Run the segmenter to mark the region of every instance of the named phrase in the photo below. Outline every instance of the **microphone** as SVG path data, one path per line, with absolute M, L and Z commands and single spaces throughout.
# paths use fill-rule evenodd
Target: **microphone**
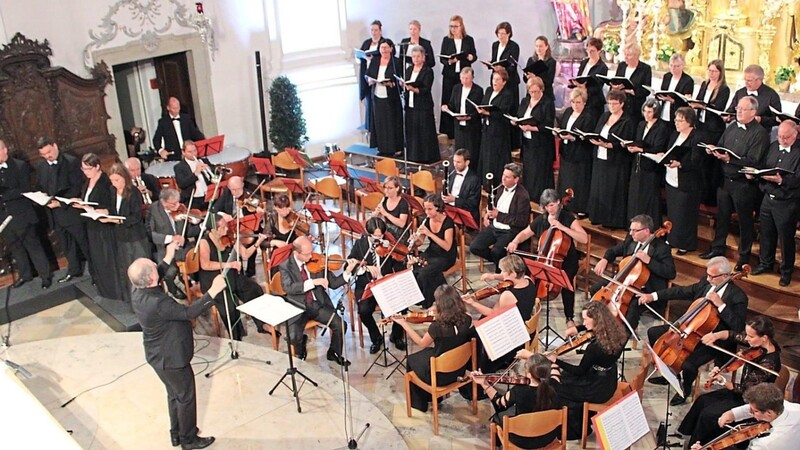
M 22 366 L 13 362 L 9 360 L 5 360 L 4 363 L 10 368 L 14 371 L 20 373 L 24 378 L 29 379 L 32 377 L 32 374 Z
M 11 216 L 10 214 L 0 225 L 0 233 L 5 230 L 5 228 L 9 225 L 13 218 L 12 214 Z
M 216 166 L 215 171 L 229 174 L 233 172 L 234 171 L 230 168 L 222 166 Z

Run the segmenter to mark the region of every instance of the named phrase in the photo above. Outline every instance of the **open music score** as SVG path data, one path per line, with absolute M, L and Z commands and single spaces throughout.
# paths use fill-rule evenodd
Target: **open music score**
M 531 339 L 518 308 L 514 305 L 511 305 L 486 317 L 475 323 L 475 328 L 480 338 L 489 357 L 493 361 L 526 343 Z
M 387 317 L 397 314 L 407 308 L 424 300 L 424 296 L 422 293 L 411 269 L 407 269 L 384 277 L 374 282 L 370 287 L 373 296 L 380 307 L 383 315 Z
M 597 432 L 597 440 L 603 450 L 612 450 L 629 448 L 643 437 L 651 432 L 637 392 L 632 391 L 604 410 L 600 412 L 592 418 L 593 427 Z

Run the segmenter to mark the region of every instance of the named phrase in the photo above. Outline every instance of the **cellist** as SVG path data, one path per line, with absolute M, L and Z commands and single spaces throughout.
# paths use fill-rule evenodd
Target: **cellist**
M 649 303 L 660 300 L 665 301 L 676 299 L 693 300 L 705 297 L 717 308 L 720 320 L 719 324 L 714 331 L 703 336 L 702 341 L 686 359 L 681 368 L 683 393 L 691 392 L 699 367 L 715 358 L 728 359 L 718 351 L 707 346 L 721 340 L 719 346 L 730 351 L 735 351 L 735 342 L 728 339 L 744 331 L 748 302 L 748 296 L 731 281 L 720 289 L 716 289 L 731 272 L 732 266 L 726 258 L 719 256 L 711 259 L 706 265 L 706 277 L 691 286 L 675 286 L 639 297 L 639 303 Z M 665 333 L 670 329 L 670 325 L 660 325 L 649 328 L 647 335 L 651 346 Z M 687 400 L 676 393 L 670 402 L 673 407 L 682 404 Z M 655 384 L 666 384 L 666 380 L 657 376 L 649 381 Z
M 540 204 L 546 213 L 539 216 L 526 228 L 516 235 L 508 245 L 507 250 L 509 254 L 514 253 L 519 245 L 534 236 L 544 236 L 551 230 L 566 234 L 571 240 L 569 248 L 561 263 L 561 267 L 569 277 L 573 284 L 579 268 L 578 253 L 575 246 L 575 242 L 585 244 L 588 239 L 587 233 L 572 213 L 563 208 L 562 201 L 555 189 L 545 189 L 540 196 Z M 574 292 L 562 288 L 561 295 L 568 328 L 575 326 L 574 319 Z
M 651 272 L 642 292 L 654 292 L 667 287 L 667 281 L 676 277 L 676 270 L 670 248 L 662 238 L 653 239 L 649 244 L 645 245 L 655 230 L 652 218 L 644 214 L 640 214 L 633 217 L 630 221 L 629 233 L 623 242 L 607 250 L 602 258 L 596 265 L 594 269 L 595 274 L 602 276 L 608 264 L 618 257 L 625 257 L 635 255 Z M 631 301 L 625 316 L 631 327 L 635 331 L 638 325 L 641 312 L 640 305 L 635 301 Z M 589 290 L 592 296 L 607 283 L 600 282 L 593 285 Z M 655 309 L 661 313 L 665 308 L 665 303 L 661 302 Z

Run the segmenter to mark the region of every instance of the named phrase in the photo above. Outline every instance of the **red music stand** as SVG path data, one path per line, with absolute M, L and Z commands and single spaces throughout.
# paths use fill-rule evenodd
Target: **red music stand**
M 424 208 L 415 197 L 406 193 L 400 195 L 408 202 L 409 206 L 413 211 L 418 212 L 424 213 Z
M 256 173 L 260 175 L 275 177 L 277 176 L 275 168 L 270 159 L 268 158 L 251 157 L 250 161 L 253 165 Z
M 195 145 L 197 149 L 198 153 L 198 157 L 206 157 L 221 152 L 223 148 L 224 141 L 225 135 L 219 135 L 214 137 L 199 141 L 195 141 Z
M 362 187 L 366 189 L 367 192 L 378 192 L 382 193 L 381 186 L 374 180 L 370 178 L 363 176 L 359 176 L 358 179 L 362 184 Z
M 286 147 L 284 151 L 288 153 L 291 157 L 295 163 L 304 168 L 313 166 L 313 163 L 306 153 L 300 151 L 296 149 Z
M 240 231 L 245 234 L 253 234 L 257 233 L 258 227 L 261 221 L 262 213 L 255 213 L 248 215 L 244 216 L 239 219 L 239 223 Z M 237 219 L 233 219 L 234 222 Z
M 272 254 L 268 264 L 268 271 L 271 271 L 273 268 L 278 266 L 289 258 L 293 250 L 293 246 L 291 244 L 281 247 L 277 248 L 272 251 Z
M 216 184 L 212 183 L 207 185 L 207 191 L 205 197 L 205 203 L 209 203 L 214 195 L 215 189 Z M 224 188 L 227 186 L 228 180 L 223 180 L 219 182 L 219 189 L 216 189 L 217 197 L 213 199 L 218 201 L 219 196 Z
M 472 215 L 466 210 L 449 205 L 445 205 L 445 209 L 444 211 L 447 216 L 451 218 L 456 225 L 464 226 L 470 229 L 477 230 L 480 228 L 476 223 Z
M 336 175 L 340 177 L 345 178 L 349 180 L 352 179 L 347 166 L 345 162 L 337 160 L 329 160 L 329 164 L 332 174 Z
M 324 222 L 328 222 L 332 221 L 330 214 L 322 205 L 314 203 L 307 202 L 304 207 L 310 214 L 312 220 L 319 223 Z
M 541 282 L 550 283 L 563 289 L 575 291 L 571 281 L 564 270 L 529 258 L 522 257 L 533 279 Z M 548 299 L 546 309 L 546 324 L 539 332 L 545 331 L 545 336 L 544 345 L 546 350 L 551 343 L 549 339 L 550 330 L 556 336 L 563 340 L 564 338 L 554 329 L 549 325 L 550 311 L 550 303 Z
M 341 230 L 345 230 L 349 231 L 354 234 L 361 235 L 366 235 L 367 232 L 364 226 L 358 221 L 338 212 L 330 211 L 329 213 L 334 222 L 339 226 Z

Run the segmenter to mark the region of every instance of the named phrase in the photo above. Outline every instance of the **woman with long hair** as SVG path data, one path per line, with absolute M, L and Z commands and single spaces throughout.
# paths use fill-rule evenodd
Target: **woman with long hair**
M 547 37 L 541 35 L 536 37 L 533 55 L 528 58 L 526 65 L 527 67 L 533 64 L 537 61 L 541 61 L 548 67 L 545 72 L 538 75 L 523 72 L 523 82 L 527 83 L 528 80 L 531 75 L 541 77 L 543 84 L 544 96 L 555 102 L 553 86 L 556 72 L 556 61 L 552 56 L 552 51 Z
M 444 272 L 455 264 L 457 256 L 457 244 L 455 238 L 455 224 L 444 212 L 444 202 L 439 194 L 430 194 L 424 199 L 423 206 L 426 217 L 423 223 L 417 229 L 417 239 L 411 246 L 417 246 L 427 238 L 428 246 L 419 256 L 425 265 L 415 264 L 415 258 L 409 259 L 409 265 L 414 265 L 414 275 L 425 298 L 422 304 L 423 307 L 429 307 L 434 301 L 436 287 L 446 283 Z
M 410 209 L 408 202 L 402 196 L 403 188 L 398 177 L 394 176 L 390 176 L 384 179 L 383 188 L 384 198 L 375 209 L 374 216 L 384 219 L 387 225 L 387 231 L 391 233 L 396 239 L 407 239 L 409 235 L 405 228 L 409 225 Z M 405 236 L 401 236 L 405 230 L 406 232 Z
M 724 111 L 730 96 L 730 89 L 726 81 L 724 64 L 720 59 L 710 61 L 707 67 L 707 79 L 701 83 L 696 99 L 703 102 L 713 109 L 719 111 Z M 717 187 L 721 185 L 723 177 L 721 163 L 715 158 L 704 158 L 701 170 L 703 185 L 701 203 L 711 206 L 716 206 Z M 717 143 L 726 128 L 726 124 L 720 116 L 712 112 L 706 111 L 706 107 L 702 104 L 690 104 L 698 110 L 698 123 L 696 128 L 700 132 L 702 141 L 708 143 Z

